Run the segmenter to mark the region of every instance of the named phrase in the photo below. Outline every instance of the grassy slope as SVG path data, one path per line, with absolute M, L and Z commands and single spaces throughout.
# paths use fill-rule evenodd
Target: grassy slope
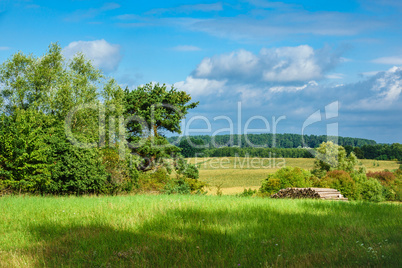
M 272 173 L 285 166 L 296 167 L 307 169 L 312 169 L 314 165 L 314 159 L 310 158 L 279 158 L 275 159 L 261 158 L 248 158 L 223 157 L 221 158 L 192 158 L 188 159 L 189 163 L 198 164 L 200 172 L 200 180 L 205 181 L 210 185 L 210 191 L 215 192 L 216 186 L 221 185 L 224 194 L 242 192 L 245 187 L 255 189 L 260 187 L 262 180 L 266 178 L 268 174 Z M 364 165 L 368 171 L 381 171 L 385 169 L 396 169 L 400 166 L 396 161 L 358 160 Z
M 273 200 L 269 199 L 204 196 L 121 196 L 117 197 L 86 197 L 82 198 L 4 197 L 0 199 L 0 267 L 61 267 L 96 266 L 109 267 L 165 266 L 206 267 L 311 266 L 319 267 L 338 266 L 386 266 L 397 267 L 402 261 L 401 249 L 402 231 L 401 221 L 402 209 L 401 205 L 308 200 Z

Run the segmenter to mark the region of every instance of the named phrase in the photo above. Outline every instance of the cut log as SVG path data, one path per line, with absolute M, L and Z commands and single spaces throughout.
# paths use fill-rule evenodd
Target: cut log
M 282 189 L 277 193 L 271 196 L 273 198 L 310 198 L 315 199 L 336 200 L 349 200 L 343 196 L 339 191 L 335 189 L 325 188 L 285 188 L 287 189 Z

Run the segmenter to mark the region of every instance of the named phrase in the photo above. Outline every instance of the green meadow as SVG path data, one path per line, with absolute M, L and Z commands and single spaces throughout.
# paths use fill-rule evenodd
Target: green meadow
M 399 204 L 389 203 L 338 202 L 314 200 L 281 200 L 257 198 L 243 198 L 232 196 L 137 195 L 133 196 L 98 197 L 40 197 L 8 196 L 0 198 L 0 267 L 198 267 L 370 267 L 398 267 L 402 262 L 402 222 L 402 208 Z

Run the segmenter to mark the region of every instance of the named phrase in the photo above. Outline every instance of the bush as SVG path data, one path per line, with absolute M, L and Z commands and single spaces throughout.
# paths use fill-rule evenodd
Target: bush
M 250 197 L 256 194 L 257 192 L 257 190 L 253 190 L 250 188 L 248 189 L 244 189 L 243 193 L 239 194 L 238 194 L 235 196 L 242 197 Z
M 53 165 L 51 167 L 51 182 L 48 188 L 48 193 L 57 194 L 76 194 L 74 195 L 109 193 L 113 190 L 113 182 L 110 174 L 107 173 L 105 167 L 102 162 L 102 156 L 97 148 L 86 149 L 77 147 L 70 144 L 61 133 L 58 135 L 53 135 L 51 141 Z
M 189 184 L 184 180 L 172 180 L 167 183 L 162 191 L 162 193 L 169 194 L 190 194 L 191 192 L 191 188 Z
M 391 171 L 371 172 L 367 173 L 367 177 L 375 179 L 379 181 L 383 186 L 383 195 L 387 201 L 401 201 L 402 192 L 401 189 L 401 181 L 398 176 L 399 172 L 397 169 L 394 173 L 390 172 Z
M 292 187 L 311 187 L 314 185 L 316 178 L 308 171 L 297 167 L 293 168 L 291 167 L 287 167 L 279 170 L 274 173 L 269 175 L 263 182 L 261 187 L 259 191 L 264 194 L 268 194 L 270 195 L 282 189 Z
M 383 192 L 383 187 L 379 181 L 375 179 L 371 178 L 368 179 L 360 183 L 359 188 L 360 186 L 360 193 L 363 200 L 378 202 L 384 201 Z
M 28 111 L 22 110 L 16 110 L 13 117 L 8 117 L 3 114 L 0 115 L 0 177 L 2 188 L 7 189 L 11 192 L 18 192 L 45 193 L 48 186 L 51 182 L 51 174 L 50 170 L 51 166 L 49 139 L 55 130 L 51 126 L 54 122 L 50 117 L 32 110 Z
M 359 191 L 357 186 L 355 182 L 348 172 L 341 170 L 336 170 L 332 171 L 329 171 L 320 181 L 318 185 L 319 187 L 328 188 L 333 188 L 341 192 L 341 194 L 348 198 L 349 199 L 355 200 L 359 198 Z
M 381 184 L 385 186 L 390 186 L 388 185 L 393 184 L 396 178 L 396 177 L 393 172 L 387 171 L 382 171 L 378 172 L 369 172 L 365 175 L 367 175 L 367 178 L 374 178 L 378 180 Z
M 161 192 L 164 190 L 165 186 L 171 179 L 166 169 L 164 168 L 160 168 L 153 172 L 141 172 L 139 173 L 138 182 L 138 191 L 143 192 Z
M 174 163 L 174 167 L 177 175 L 177 181 L 181 181 L 182 180 L 190 187 L 190 191 L 193 192 L 203 192 L 203 187 L 207 184 L 198 180 L 199 176 L 199 172 L 196 166 L 188 163 L 187 162 L 183 157 L 179 156 L 175 159 Z

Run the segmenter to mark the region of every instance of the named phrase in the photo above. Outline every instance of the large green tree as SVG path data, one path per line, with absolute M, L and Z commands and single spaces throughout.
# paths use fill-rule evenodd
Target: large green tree
M 12 190 L 35 192 L 70 193 L 98 193 L 103 191 L 108 183 L 113 183 L 112 172 L 106 173 L 103 164 L 105 158 L 100 148 L 82 148 L 73 145 L 71 141 L 87 144 L 96 145 L 100 139 L 99 117 L 117 116 L 122 115 L 124 107 L 123 102 L 124 92 L 113 79 L 108 79 L 81 54 L 77 54 L 72 60 L 66 60 L 63 56 L 61 47 L 57 44 L 51 44 L 45 54 L 40 57 L 26 55 L 21 52 L 16 53 L 0 65 L 0 184 Z M 103 123 L 108 130 L 109 120 Z M 112 138 L 106 141 L 115 142 Z
M 343 147 L 333 143 L 334 142 L 328 141 L 330 142 L 324 142 L 316 149 L 317 153 L 316 154 L 315 167 L 316 171 L 325 173 L 329 171 L 336 170 L 342 170 L 348 172 L 353 172 L 355 167 L 357 164 L 357 158 L 353 152 L 351 152 L 348 157 L 346 151 Z
M 137 166 L 141 170 L 151 170 L 165 164 L 164 159 L 175 155 L 180 149 L 175 146 L 169 144 L 164 135 L 168 132 L 181 134 L 181 130 L 180 125 L 182 120 L 188 113 L 189 110 L 195 108 L 199 102 L 191 102 L 191 97 L 188 93 L 178 90 L 172 86 L 169 90 L 165 84 L 161 85 L 160 84 L 148 83 L 133 90 L 125 89 L 125 114 L 127 122 L 126 126 L 128 134 L 127 136 L 132 152 L 140 156 L 143 161 Z

